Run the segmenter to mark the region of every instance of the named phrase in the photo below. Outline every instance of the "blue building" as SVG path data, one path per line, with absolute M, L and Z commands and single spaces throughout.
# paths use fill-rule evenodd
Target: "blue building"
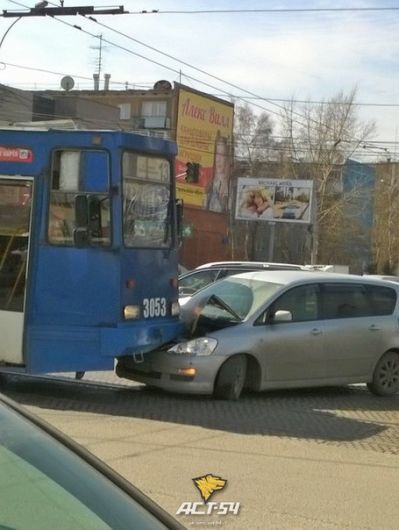
M 346 197 L 344 209 L 344 216 L 345 222 L 343 247 L 351 258 L 351 272 L 359 273 L 366 272 L 373 261 L 372 234 L 374 215 L 374 196 L 376 176 L 376 169 L 374 165 L 363 163 L 348 159 L 345 164 L 343 172 L 342 185 L 343 196 Z

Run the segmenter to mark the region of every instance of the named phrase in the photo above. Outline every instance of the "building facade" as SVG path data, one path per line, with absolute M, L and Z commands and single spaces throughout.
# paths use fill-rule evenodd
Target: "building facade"
M 230 255 L 228 232 L 228 203 L 232 162 L 232 144 L 234 107 L 232 103 L 177 83 L 172 86 L 169 82 L 160 80 L 150 90 L 110 90 L 108 77 L 102 89 L 96 78 L 94 90 L 22 91 L 0 86 L 0 94 L 11 108 L 5 117 L 7 122 L 16 122 L 60 120 L 71 120 L 80 127 L 99 129 L 120 129 L 177 141 L 178 153 L 176 164 L 177 197 L 184 201 L 184 229 L 185 237 L 181 250 L 181 262 L 190 269 L 204 262 L 229 259 Z

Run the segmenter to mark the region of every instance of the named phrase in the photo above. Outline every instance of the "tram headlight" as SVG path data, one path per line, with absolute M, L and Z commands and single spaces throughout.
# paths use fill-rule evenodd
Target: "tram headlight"
M 176 301 L 171 304 L 171 315 L 174 316 L 178 316 L 180 313 L 180 307 L 179 302 Z
M 124 307 L 123 311 L 124 317 L 126 320 L 139 318 L 140 314 L 140 307 L 135 305 L 128 305 Z

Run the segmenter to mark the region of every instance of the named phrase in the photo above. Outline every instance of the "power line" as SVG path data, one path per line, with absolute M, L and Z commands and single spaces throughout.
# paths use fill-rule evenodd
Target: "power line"
M 30 71 L 34 71 L 51 74 L 52 75 L 57 75 L 62 76 L 67 75 L 71 75 L 70 73 L 66 74 L 66 73 L 35 67 L 0 61 L 0 65 L 10 66 L 13 67 Z M 84 76 L 76 74 L 72 74 L 74 78 L 93 82 L 93 77 Z M 112 80 L 110 83 L 116 85 L 122 85 L 126 87 L 126 84 L 133 85 L 133 84 L 126 81 L 116 81 Z M 135 84 L 138 86 L 142 86 L 145 88 L 147 85 L 152 86 L 153 83 L 147 82 L 149 83 Z
M 240 9 L 204 9 L 182 10 L 150 10 L 130 11 L 127 13 L 134 15 L 144 14 L 147 15 L 170 14 L 180 14 L 184 15 L 203 14 L 241 14 L 245 13 L 252 14 L 266 13 L 267 14 L 281 14 L 292 13 L 299 14 L 330 13 L 336 13 L 340 14 L 344 13 L 375 12 L 384 12 L 397 11 L 399 10 L 399 6 L 390 7 L 358 7 L 336 8 L 270 8 Z
M 337 104 L 345 106 L 346 105 L 350 105 L 362 107 L 383 107 L 392 108 L 399 107 L 399 103 L 394 103 L 386 102 L 382 103 L 372 102 L 354 102 L 322 100 L 310 100 L 312 99 L 303 100 L 291 98 L 274 98 L 263 96 L 246 96 L 245 100 L 263 100 L 273 102 L 305 104 L 324 105 L 333 105 Z M 83 76 L 78 74 L 61 72 L 45 69 L 1 61 L 0 60 L 0 65 L 9 66 L 21 69 L 46 73 L 63 76 L 66 75 L 71 75 L 75 78 L 93 82 L 92 77 Z M 125 81 L 116 81 L 111 79 L 110 84 L 127 86 L 125 84 L 142 88 L 153 87 L 153 81 L 136 83 Z M 225 97 L 227 93 L 210 93 L 208 94 L 214 97 Z M 12 86 L 33 85 L 37 83 L 17 83 Z M 237 99 L 241 97 L 237 94 L 229 94 L 232 98 Z
M 255 96 L 276 106 L 283 110 L 286 110 L 283 106 L 261 97 L 236 85 L 192 65 L 160 50 L 121 32 L 111 27 L 99 22 L 92 16 L 87 17 L 83 15 L 82 16 L 116 33 L 156 52 L 205 75 L 253 96 Z M 181 75 L 181 70 L 178 71 L 159 62 L 137 53 L 104 38 L 105 42 L 150 62 Z M 52 16 L 53 19 L 66 25 L 79 30 L 93 37 L 97 36 L 79 26 L 70 24 L 62 20 Z M 200 80 L 189 75 L 185 74 L 186 77 L 196 82 L 217 90 L 215 86 Z M 251 104 L 267 112 L 280 116 L 279 113 L 258 104 Z M 21 6 L 28 7 L 14 0 L 9 0 Z M 303 115 L 295 111 L 290 111 L 293 113 L 303 118 Z M 244 97 L 238 97 L 243 101 L 249 102 Z M 226 91 L 222 91 L 227 95 L 231 97 L 230 93 Z M 304 124 L 299 122 L 301 126 Z
M 301 140 L 299 138 L 295 138 L 280 136 L 270 136 L 270 144 L 266 145 L 252 142 L 250 147 L 255 151 L 262 148 L 269 151 L 290 153 L 292 150 L 290 146 L 284 143 L 284 140 L 295 141 Z M 203 141 L 202 137 L 184 136 L 179 136 L 180 146 L 195 152 L 207 154 L 215 154 L 213 150 L 201 148 L 201 144 L 208 147 L 210 142 Z M 331 152 L 330 148 L 321 147 L 315 143 L 303 142 L 295 146 L 295 152 L 311 155 L 313 150 L 320 152 Z M 81 118 L 81 121 L 87 124 L 91 124 L 100 128 L 104 126 L 113 128 L 121 131 L 122 129 L 117 118 L 112 125 L 108 120 L 103 119 Z M 3 98 L 2 103 L 12 103 L 11 95 L 15 97 L 30 111 L 32 103 L 29 97 L 23 94 L 15 93 L 12 89 L 8 89 L 9 97 Z M 379 149 L 383 151 L 385 156 L 387 153 L 387 149 L 376 145 L 375 146 L 365 145 L 357 156 L 369 156 L 380 157 L 384 154 L 380 152 L 376 153 L 374 149 Z M 43 112 L 38 112 L 41 118 L 58 119 L 76 119 L 76 116 L 62 114 L 56 115 Z M 248 143 L 237 139 L 246 135 L 236 134 L 231 144 L 238 148 L 242 146 L 248 146 Z M 137 129 L 135 133 L 144 134 L 144 129 Z M 19 114 L 26 116 L 22 111 L 14 111 L 14 114 Z M 168 129 L 172 136 L 176 129 Z M 376 144 L 378 142 L 369 142 Z M 273 140 L 281 140 L 276 142 Z
M 206 71 L 148 44 L 122 32 L 97 20 L 92 16 L 88 16 L 80 15 L 87 19 L 111 31 L 155 52 L 175 61 L 203 74 L 227 85 L 242 91 L 249 95 L 244 98 L 240 96 L 234 95 L 226 91 L 222 92 L 230 97 L 242 99 L 244 102 L 248 99 L 254 99 L 267 102 L 285 111 L 285 106 L 276 103 L 276 101 L 288 103 L 302 102 L 289 99 L 277 99 L 262 97 L 235 84 L 227 81 Z M 176 70 L 159 63 L 149 58 L 120 46 L 110 41 L 105 41 L 114 46 L 120 48 L 139 57 L 177 73 L 181 74 L 181 71 L 177 72 Z M 62 20 L 52 17 L 62 23 L 80 30 L 85 33 L 98 38 L 98 35 L 94 35 L 78 26 L 70 24 Z M 188 78 L 212 88 L 216 88 L 211 85 L 186 74 L 183 74 Z M 265 111 L 279 115 L 279 114 L 259 105 L 255 105 Z M 8 0 L 20 6 L 28 7 L 14 0 Z M 300 112 L 293 111 L 294 114 L 302 118 L 305 118 Z M 330 104 L 339 104 L 339 102 L 330 102 Z M 340 103 L 349 105 L 350 103 L 344 102 Z M 395 9 L 399 10 L 399 6 Z M 318 124 L 314 119 L 313 121 Z
M 289 145 L 283 143 L 284 138 L 289 141 L 290 137 L 274 136 L 270 144 L 266 146 L 261 144 L 252 144 L 253 150 L 260 149 L 271 152 L 278 153 L 291 153 L 292 151 Z M 180 146 L 194 152 L 214 155 L 213 149 L 200 148 L 201 144 L 205 147 L 210 142 L 202 142 L 198 139 L 196 140 L 189 136 L 180 136 Z M 113 128 L 118 130 L 122 130 L 117 119 L 112 126 L 108 120 L 100 119 L 81 118 L 81 122 L 99 127 L 104 126 Z M 310 155 L 312 154 L 312 149 L 316 149 L 320 152 L 331 152 L 328 148 L 321 147 L 315 144 L 310 145 L 302 145 L 296 146 L 295 152 Z M 43 112 L 38 112 L 41 118 L 58 119 L 69 119 L 73 120 L 77 117 L 70 115 L 60 114 L 56 115 Z M 31 111 L 31 101 L 29 97 L 22 94 L 17 94 L 18 98 L 23 106 Z M 241 135 L 238 135 L 232 140 L 231 145 L 237 148 L 248 145 L 245 142 L 237 140 Z M 383 153 L 376 153 L 367 149 L 360 152 L 361 156 L 368 156 L 381 157 Z M 11 96 L 17 96 L 10 88 L 8 91 L 8 97 L 3 98 L 2 103 L 5 104 L 12 102 Z M 19 114 L 25 117 L 25 112 L 13 110 L 13 114 Z M 143 134 L 144 130 L 136 130 L 136 133 Z M 274 139 L 281 139 L 281 142 L 273 142 Z M 235 155 L 236 160 L 242 158 L 238 155 Z
M 349 102 L 341 101 L 319 100 L 302 100 L 290 98 L 272 98 L 268 97 L 267 100 L 270 101 L 275 101 L 285 103 L 293 103 L 306 104 L 333 105 L 337 104 L 345 106 L 344 105 L 362 106 L 369 107 L 399 107 L 399 103 L 391 103 L 361 102 Z M 246 99 L 251 100 L 251 99 L 258 100 L 267 99 L 259 96 L 255 97 L 246 96 Z M 210 94 L 216 97 L 221 97 L 222 95 L 214 93 L 216 94 Z M 232 95 L 233 98 L 237 96 Z
M 159 49 L 122 32 L 114 28 L 96 20 L 93 16 L 84 17 L 107 29 L 136 43 L 174 61 L 184 65 L 196 71 L 220 82 L 228 86 L 239 90 L 250 96 L 273 105 L 282 110 L 285 110 L 285 107 L 271 99 L 260 96 L 255 93 L 208 72 Z M 188 78 L 201 83 L 211 88 L 215 89 L 215 87 L 209 84 L 192 77 L 185 74 Z M 242 96 L 234 96 L 229 92 L 221 90 L 230 97 L 235 97 L 246 101 L 247 95 L 244 99 Z M 259 105 L 254 104 L 263 110 L 279 115 L 280 114 Z M 293 110 L 293 114 L 294 114 L 302 118 L 305 116 Z M 145 59 L 152 62 L 158 63 L 148 58 Z M 60 21 L 68 25 L 68 22 Z M 165 68 L 169 68 L 164 65 L 161 65 Z M 172 70 L 176 73 L 175 69 Z M 313 121 L 318 124 L 314 119 Z
M 113 28 L 97 21 L 94 17 L 83 17 L 88 18 L 97 24 L 102 26 L 110 30 L 160 54 L 203 74 L 229 86 L 237 89 L 253 97 L 255 97 L 267 102 L 285 111 L 285 107 L 269 99 L 260 97 L 260 96 L 233 83 L 229 82 L 202 69 L 192 65 L 160 50 Z M 280 117 L 279 113 L 249 101 L 245 98 L 241 96 L 239 99 L 258 107 L 267 112 L 275 114 Z M 215 89 L 215 87 L 205 82 L 184 74 L 189 78 L 204 85 Z M 299 113 L 291 109 L 291 114 L 307 119 L 306 117 Z M 353 142 L 344 139 L 340 139 L 340 142 L 348 143 L 349 145 Z M 319 123 L 310 117 L 309 120 L 319 126 Z M 161 65 L 162 67 L 170 69 L 175 72 L 177 71 L 165 65 Z M 158 64 L 160 63 L 146 57 L 145 59 Z M 303 126 L 304 124 L 293 119 L 291 120 Z M 356 141 L 363 144 L 363 140 L 356 139 Z M 226 91 L 221 90 L 231 97 L 232 95 Z M 137 54 L 134 52 L 130 51 L 130 53 Z M 328 125 L 327 128 L 332 130 Z
M 84 17 L 116 33 L 140 44 L 156 52 L 190 68 L 250 95 L 261 99 L 285 111 L 285 107 L 265 98 L 262 98 L 256 94 L 237 85 L 205 71 L 160 50 L 135 39 L 134 38 L 97 21 L 94 17 Z M 133 51 L 125 47 L 115 43 L 105 38 L 104 41 L 120 49 L 175 73 L 181 76 L 181 70 L 177 70 L 160 62 Z M 55 17 L 50 17 L 57 21 L 93 37 L 98 36 L 75 24 L 71 24 Z M 238 96 L 242 101 L 249 103 L 269 113 L 275 114 L 280 117 L 280 113 L 271 109 L 249 101 L 244 96 Z M 222 90 L 213 85 L 185 73 L 186 77 L 205 86 L 209 87 L 216 90 Z M 306 119 L 303 115 L 291 109 L 290 111 L 292 115 L 296 115 Z M 340 139 L 341 143 L 353 144 L 353 140 Z M 302 126 L 307 125 L 291 117 L 291 121 L 297 123 Z M 364 144 L 364 139 L 354 139 L 358 144 Z M 319 122 L 311 118 L 308 119 L 319 126 Z M 15 4 L 24 5 L 14 0 L 9 0 Z M 224 93 L 231 97 L 232 94 L 222 89 Z M 326 125 L 326 128 L 332 130 L 332 128 Z
M 399 6 L 382 6 L 378 7 L 374 6 L 365 7 L 327 8 L 250 8 L 228 9 L 206 9 L 162 10 L 158 9 L 131 11 L 124 11 L 123 5 L 113 9 L 103 9 L 91 6 L 65 7 L 49 2 L 56 7 L 31 8 L 15 1 L 9 0 L 11 2 L 22 7 L 29 9 L 29 13 L 23 12 L 21 16 L 43 16 L 47 14 L 51 16 L 58 15 L 93 14 L 121 14 L 142 15 L 179 14 L 186 15 L 209 14 L 258 14 L 262 13 L 269 14 L 288 14 L 292 13 L 297 14 L 332 13 L 338 14 L 351 13 L 384 12 L 399 11 Z M 2 17 L 12 16 L 14 13 L 7 10 L 3 10 Z

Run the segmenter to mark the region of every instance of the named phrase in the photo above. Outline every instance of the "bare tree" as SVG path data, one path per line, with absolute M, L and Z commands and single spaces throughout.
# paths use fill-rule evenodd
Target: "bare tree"
M 236 194 L 237 178 L 241 176 L 254 177 L 265 177 L 265 163 L 271 159 L 274 153 L 273 148 L 274 143 L 272 135 L 273 131 L 273 123 L 267 112 L 256 115 L 248 104 L 236 108 L 235 119 L 234 142 L 234 150 L 235 166 L 230 193 L 232 198 L 232 204 L 230 220 L 230 235 L 232 259 L 241 259 L 252 260 L 256 258 L 257 244 L 265 227 L 265 223 L 254 221 L 250 222 L 238 221 L 234 220 L 234 201 Z
M 282 158 L 290 166 L 291 174 L 299 178 L 310 178 L 314 183 L 315 212 L 313 225 L 311 262 L 335 260 L 339 262 L 347 256 L 342 250 L 342 240 L 339 236 L 344 230 L 349 218 L 345 215 L 352 208 L 362 208 L 362 197 L 365 192 L 361 183 L 357 183 L 349 189 L 345 189 L 343 179 L 345 163 L 365 142 L 373 134 L 375 127 L 373 122 L 364 123 L 359 120 L 355 103 L 356 90 L 352 90 L 349 94 L 340 93 L 331 100 L 317 104 L 306 105 L 298 111 L 293 103 L 286 106 L 282 116 L 284 147 Z
M 398 163 L 380 163 L 376 165 L 376 189 L 374 207 L 374 252 L 375 272 L 382 274 L 396 274 L 399 266 L 399 234 L 397 228 L 399 225 L 399 168 Z
M 235 159 L 238 161 L 245 161 L 245 165 L 247 166 L 248 176 L 258 176 L 259 168 L 265 161 L 270 159 L 271 154 L 274 143 L 272 138 L 273 124 L 269 115 L 264 112 L 257 116 L 248 104 L 244 104 L 236 109 L 235 116 L 234 142 L 235 152 Z

